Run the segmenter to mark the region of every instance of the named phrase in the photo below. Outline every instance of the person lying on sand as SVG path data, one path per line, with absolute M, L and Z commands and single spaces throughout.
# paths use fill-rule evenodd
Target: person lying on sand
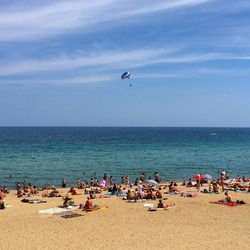
M 192 181 L 193 180 L 189 179 L 186 185 L 186 187 L 194 187 L 195 186 Z
M 166 208 L 171 207 L 175 205 L 175 203 L 171 204 L 164 204 L 162 200 L 163 199 L 160 199 L 158 204 L 157 207 L 158 208 Z
M 100 194 L 90 193 L 89 196 L 90 199 L 105 198 L 109 196 L 107 196 L 105 197 L 104 195 Z
M 52 190 L 48 195 L 48 197 L 61 197 L 61 195 L 60 195 L 58 190 L 54 187 L 54 189 L 52 189 Z
M 69 193 L 71 193 L 73 195 L 80 195 L 80 193 L 78 193 L 76 188 L 73 186 L 72 185 L 69 191 Z

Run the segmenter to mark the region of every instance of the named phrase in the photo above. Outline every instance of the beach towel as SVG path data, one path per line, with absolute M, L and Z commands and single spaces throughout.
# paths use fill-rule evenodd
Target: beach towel
M 24 203 L 34 204 L 43 203 L 47 203 L 47 201 L 45 201 L 37 199 L 30 199 L 32 200 L 26 199 L 25 198 L 20 201 Z
M 65 208 L 54 207 L 54 208 L 45 209 L 41 210 L 38 210 L 38 213 L 43 214 L 52 214 L 64 211 L 67 211 L 67 209 Z
M 65 215 L 61 216 L 61 218 L 65 218 L 65 219 L 79 217 L 84 215 L 75 213 L 70 215 Z
M 67 207 L 67 209 L 74 210 L 75 210 L 80 208 L 81 207 L 76 205 L 75 207 L 75 205 L 73 206 L 71 205 Z
M 146 208 L 153 208 L 155 206 L 153 204 L 149 203 L 145 203 L 144 206 Z
M 171 206 L 164 208 L 156 208 L 158 207 L 154 208 L 149 208 L 148 211 L 151 212 L 162 211 L 166 211 L 170 209 L 171 208 L 173 207 Z
M 172 192 L 166 192 L 163 194 L 176 195 L 178 195 L 176 193 Z
M 99 207 L 94 207 L 91 209 L 85 209 L 84 207 L 83 211 L 88 212 L 96 211 L 101 209 L 105 209 L 109 207 L 103 206 L 97 206 Z
M 206 192 L 202 191 L 204 192 L 201 191 L 202 193 L 207 194 L 219 194 L 219 192 Z
M 5 208 L 11 208 L 13 206 L 8 204 L 7 204 L 6 203 Z
M 57 216 L 61 216 L 72 215 L 76 213 L 72 211 L 60 211 L 62 212 L 57 212 L 53 214 Z
M 222 201 L 217 201 L 215 202 L 211 202 L 209 203 L 215 204 L 229 206 L 231 207 L 239 205 L 240 204 L 238 204 L 234 202 L 228 202 L 226 203 Z
M 110 193 L 105 193 L 104 196 L 114 196 Z
M 180 196 L 182 197 L 195 198 L 199 195 L 196 194 L 184 193 L 181 193 Z
M 33 200 L 29 200 L 29 204 L 34 204 L 43 203 L 47 203 L 47 201 L 39 200 L 40 199 L 35 199 Z
M 145 199 L 141 200 L 143 199 L 138 199 L 136 200 L 127 200 L 128 203 L 132 203 L 141 202 L 147 201 Z

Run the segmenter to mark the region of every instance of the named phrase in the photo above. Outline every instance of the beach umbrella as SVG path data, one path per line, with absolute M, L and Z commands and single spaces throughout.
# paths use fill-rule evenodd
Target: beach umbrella
M 146 180 L 145 182 L 151 185 L 159 185 L 159 183 L 153 180 Z
M 198 176 L 197 174 L 196 176 L 192 176 L 194 177 L 192 178 L 196 180 L 200 178 L 200 180 L 204 180 L 206 178 L 202 175 Z
M 211 179 L 214 178 L 210 175 L 208 174 L 206 174 L 203 176 L 207 179 Z

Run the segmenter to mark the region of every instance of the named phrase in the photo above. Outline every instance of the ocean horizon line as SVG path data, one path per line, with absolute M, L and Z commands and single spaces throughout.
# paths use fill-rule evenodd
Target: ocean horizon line
M 250 126 L 140 126 L 142 125 L 134 126 L 88 126 L 70 125 L 0 125 L 0 128 L 191 128 L 200 129 L 198 128 L 213 129 L 250 129 Z

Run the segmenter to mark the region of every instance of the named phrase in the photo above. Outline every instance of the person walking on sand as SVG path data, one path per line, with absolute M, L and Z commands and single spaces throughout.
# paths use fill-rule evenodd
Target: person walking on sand
M 197 192 L 200 192 L 201 181 L 201 177 L 200 173 L 197 174 L 196 183 L 196 188 Z
M 141 199 L 142 201 L 144 197 L 143 192 L 143 188 L 142 181 L 139 181 L 137 187 L 137 198 Z

